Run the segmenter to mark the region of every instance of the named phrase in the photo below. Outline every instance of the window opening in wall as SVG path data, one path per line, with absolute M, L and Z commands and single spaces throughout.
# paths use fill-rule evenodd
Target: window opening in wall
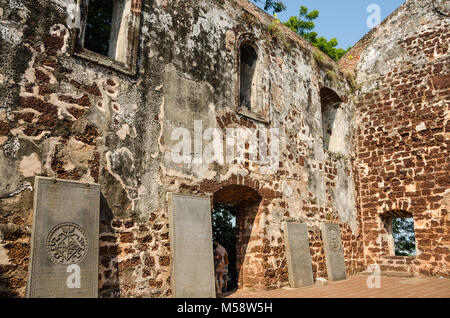
M 257 52 L 252 44 L 248 42 L 243 42 L 240 47 L 240 106 L 251 110 L 256 105 L 253 105 L 255 97 L 256 81 L 255 77 L 255 73 L 257 62 L 258 56 Z
M 320 90 L 321 104 L 322 117 L 323 137 L 323 145 L 325 150 L 330 150 L 330 145 L 333 145 L 333 150 L 340 150 L 338 138 L 341 136 L 337 136 L 336 131 L 337 130 L 335 126 L 337 122 L 336 118 L 338 114 L 341 101 L 341 98 L 332 90 L 325 87 Z
M 140 32 L 140 21 L 142 1 L 130 0 L 78 0 L 80 7 L 80 25 L 75 33 L 75 44 L 73 49 L 73 53 L 78 56 L 88 60 L 114 69 L 129 74 L 135 74 L 139 44 Z
M 387 243 L 388 251 L 390 256 L 416 256 L 416 248 L 414 228 L 414 220 L 412 214 L 403 210 L 393 210 L 384 213 L 380 217 L 386 232 Z
M 102 55 L 107 56 L 109 51 L 112 25 L 113 13 L 114 0 L 91 0 L 89 1 L 87 18 L 84 41 L 84 47 L 89 50 Z
M 415 238 L 414 229 L 414 221 L 412 217 L 407 218 L 392 218 L 392 229 L 395 251 L 395 256 L 415 256 L 416 254 Z

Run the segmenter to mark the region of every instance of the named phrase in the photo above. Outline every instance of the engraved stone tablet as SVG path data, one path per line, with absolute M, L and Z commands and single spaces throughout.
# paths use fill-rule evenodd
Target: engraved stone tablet
M 171 284 L 174 298 L 204 298 L 215 297 L 214 265 L 213 260 L 211 209 L 210 197 L 202 197 L 174 194 L 169 193 L 169 204 L 170 240 L 172 255 Z
M 321 228 L 322 236 L 324 247 L 328 276 L 329 280 L 333 281 L 342 280 L 346 279 L 346 270 L 343 250 L 342 243 L 339 226 L 338 224 L 330 223 L 321 223 Z
M 31 245 L 31 255 L 27 287 L 27 297 L 98 297 L 98 241 L 100 197 L 100 186 L 96 184 L 85 183 L 40 177 L 35 178 L 34 216 Z
M 307 227 L 304 223 L 283 222 L 283 227 L 285 244 L 288 270 L 289 281 L 292 288 L 297 288 L 299 287 L 313 285 L 314 283 L 312 268 Z

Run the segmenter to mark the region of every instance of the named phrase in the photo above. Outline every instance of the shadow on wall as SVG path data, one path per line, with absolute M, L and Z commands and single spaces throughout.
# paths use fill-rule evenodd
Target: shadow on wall
M 321 104 L 322 116 L 323 138 L 323 145 L 326 150 L 339 151 L 342 147 L 342 141 L 338 139 L 340 139 L 340 127 L 336 127 L 340 122 L 340 117 L 342 117 L 340 105 L 342 101 L 340 97 L 331 89 L 325 87 L 320 90 Z
M 13 270 L 14 265 L 0 265 L 0 298 L 17 298 L 21 296 L 16 292 L 14 288 L 10 282 L 11 278 L 10 276 L 6 273 L 14 271 Z
M 23 297 L 25 293 L 25 287 L 27 283 L 28 267 L 29 263 L 30 247 L 29 241 L 30 233 L 24 228 L 23 224 L 16 224 L 12 222 L 8 222 L 6 223 L 0 224 L 0 298 L 8 298 Z M 20 223 L 24 220 L 17 216 L 15 219 L 16 223 Z M 0 205 L 0 210 L 4 207 Z
M 256 286 L 256 276 L 257 274 L 251 266 L 251 260 L 255 257 L 257 253 L 247 252 L 247 247 L 251 238 L 252 231 L 261 200 L 262 199 L 258 199 L 252 203 L 250 202 L 237 206 L 236 221 L 236 249 L 237 253 L 236 258 L 236 267 L 238 279 L 238 288 L 251 288 Z M 256 268 L 257 271 L 259 268 Z
M 9 245 L 6 241 L 5 236 L 7 235 L 8 227 L 6 224 L 0 224 L 0 285 L 0 298 L 15 298 L 20 296 L 16 291 L 11 282 L 11 276 L 14 275 L 14 270 L 17 265 L 11 264 L 7 264 L 9 263 L 7 254 L 7 250 L 3 247 Z
M 310 253 L 312 265 L 313 278 L 315 282 L 319 278 L 323 278 L 328 279 L 328 274 L 326 264 L 324 245 L 321 232 L 319 227 L 318 226 L 311 228 L 310 226 L 308 229 L 308 234 Z
M 253 45 L 249 42 L 245 41 L 240 48 L 240 105 L 251 111 L 254 103 L 254 96 L 255 82 L 255 76 L 256 64 L 258 55 Z
M 120 297 L 120 292 L 118 260 L 119 248 L 117 242 L 118 237 L 112 226 L 113 214 L 102 192 L 100 200 L 100 217 L 99 240 L 99 298 L 111 298 Z
M 120 297 L 118 258 L 119 251 L 117 243 L 117 235 L 111 226 L 113 215 L 103 194 L 101 194 L 100 203 L 99 253 L 99 297 L 103 298 Z M 0 263 L 0 298 L 13 298 L 24 297 L 18 291 L 26 285 L 28 269 L 28 264 L 29 246 L 18 242 L 13 242 L 19 237 L 24 235 L 21 230 L 4 224 L 0 224 L 0 247 L 5 254 L 7 250 L 11 250 L 13 258 L 6 264 Z M 0 253 L 0 260 L 2 256 Z M 3 256 L 8 257 L 8 255 Z

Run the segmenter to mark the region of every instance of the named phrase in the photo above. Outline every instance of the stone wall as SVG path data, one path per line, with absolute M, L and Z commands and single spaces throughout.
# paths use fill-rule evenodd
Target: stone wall
M 99 283 L 100 297 L 169 297 L 171 261 L 167 204 L 167 192 L 211 195 L 213 202 L 226 202 L 238 205 L 238 251 L 240 270 L 240 287 L 270 289 L 289 285 L 281 222 L 298 221 L 308 224 L 314 278 L 327 276 L 319 224 L 331 220 L 340 224 L 348 274 L 364 271 L 366 265 L 377 262 L 390 269 L 389 264 L 421 274 L 448 275 L 448 139 L 448 22 L 438 16 L 422 1 L 408 1 L 390 18 L 363 39 L 342 61 L 341 67 L 289 30 L 275 23 L 270 16 L 245 0 L 221 0 L 177 1 L 151 0 L 143 2 L 136 75 L 131 75 L 72 54 L 75 30 L 67 23 L 69 0 L 0 0 L 0 296 L 24 296 L 27 276 L 32 222 L 34 177 L 38 175 L 94 182 L 101 184 L 101 209 Z M 250 160 L 248 142 L 242 145 L 244 161 L 175 163 L 170 154 L 180 141 L 173 135 L 178 128 L 184 128 L 192 138 L 210 128 L 217 128 L 223 137 L 229 128 L 254 129 L 279 129 L 280 155 L 269 157 L 276 169 L 268 174 L 264 164 Z M 419 255 L 413 260 L 387 258 L 387 240 L 379 215 L 392 210 L 406 210 L 414 215 Z M 255 84 L 264 114 L 263 118 L 239 110 L 239 42 L 251 38 L 259 51 Z M 325 87 L 341 100 L 337 113 L 338 122 L 330 151 L 325 149 L 322 109 Z M 207 151 L 210 141 L 204 140 L 200 151 Z M 139 0 L 133 0 L 133 8 L 139 7 Z M 331 118 L 326 124 L 333 127 Z
M 358 43 L 340 62 L 343 71 L 357 73 L 356 84 L 359 88 L 356 104 L 358 122 L 357 163 L 359 174 L 358 187 L 361 210 L 365 257 L 367 264 L 381 264 L 381 271 L 404 271 L 416 274 L 449 276 L 450 246 L 449 226 L 450 166 L 449 151 L 450 123 L 449 30 L 449 19 L 438 14 L 433 8 L 431 1 L 417 1 L 409 0 L 386 20 Z M 389 251 L 387 231 L 382 221 L 382 216 L 393 211 L 413 214 L 417 253 L 416 257 L 392 257 Z
M 242 185 L 253 189 L 262 199 L 252 223 L 244 226 L 251 230 L 248 243 L 240 246 L 243 251 L 242 287 L 273 288 L 288 285 L 281 221 L 305 221 L 310 228 L 311 252 L 315 277 L 326 277 L 323 249 L 319 231 L 320 222 L 333 220 L 341 223 L 348 273 L 359 271 L 363 268 L 363 256 L 360 219 L 356 212 L 353 160 L 354 153 L 334 154 L 323 149 L 320 89 L 325 86 L 334 90 L 343 100 L 342 110 L 348 120 L 346 133 L 341 139 L 347 149 L 353 149 L 353 106 L 349 95 L 350 87 L 336 64 L 284 27 L 274 26 L 271 17 L 246 1 L 144 1 L 137 74 L 131 76 L 72 55 L 74 30 L 66 24 L 68 1 L 1 0 L 0 76 L 0 172 L 0 294 L 11 296 L 24 296 L 32 221 L 34 175 L 95 182 L 101 184 L 100 273 L 100 297 L 170 297 L 170 252 L 166 192 L 212 195 L 226 185 Z M 261 174 L 261 167 L 247 160 L 243 162 L 179 165 L 171 161 L 170 152 L 175 142 L 170 139 L 176 127 L 185 127 L 194 134 L 194 120 L 202 120 L 203 129 L 217 127 L 225 134 L 226 128 L 280 128 L 280 167 L 272 174 Z M 237 46 L 240 36 L 251 33 L 261 51 L 265 81 L 271 86 L 260 87 L 269 101 L 270 119 L 268 124 L 236 113 Z

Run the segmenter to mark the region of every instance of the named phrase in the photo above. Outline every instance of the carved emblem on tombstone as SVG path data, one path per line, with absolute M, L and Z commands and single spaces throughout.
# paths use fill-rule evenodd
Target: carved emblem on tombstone
M 329 228 L 329 232 L 330 246 L 333 251 L 339 251 L 340 247 L 340 244 L 339 231 L 336 227 L 332 226 L 330 227 Z
M 98 270 L 99 266 L 98 261 L 100 198 L 100 185 L 91 183 L 58 179 L 36 176 L 35 181 L 34 209 L 30 259 L 26 293 L 27 297 L 63 298 L 68 297 L 74 298 L 97 297 L 99 284 Z
M 67 222 L 58 225 L 49 232 L 47 239 L 47 253 L 52 261 L 63 265 L 67 265 L 79 263 L 87 253 L 88 246 L 86 234 L 82 227 L 74 223 Z
M 322 236 L 324 247 L 325 256 L 328 276 L 329 280 L 334 281 L 344 279 L 346 279 L 346 270 L 344 254 L 340 232 L 339 224 L 333 223 L 322 223 L 321 226 Z

